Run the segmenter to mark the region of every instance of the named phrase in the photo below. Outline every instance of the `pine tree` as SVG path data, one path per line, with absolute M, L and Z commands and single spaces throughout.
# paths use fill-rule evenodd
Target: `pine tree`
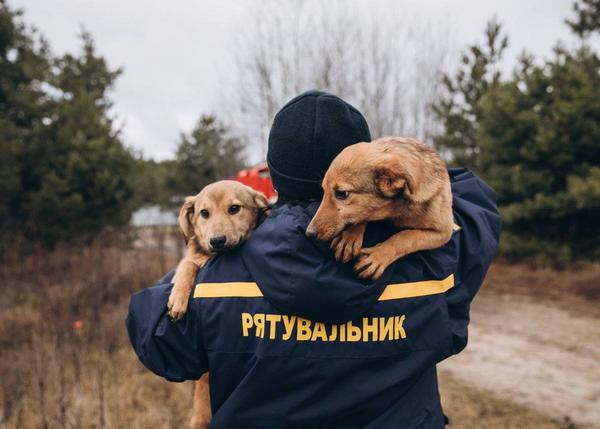
M 94 234 L 109 225 L 123 225 L 128 223 L 133 207 L 133 190 L 130 179 L 134 158 L 121 142 L 109 113 L 111 103 L 108 95 L 121 70 L 110 70 L 103 58 L 96 54 L 92 38 L 87 32 L 82 35 L 82 52 L 76 56 L 69 54 L 53 59 L 44 40 L 34 40 L 35 34 L 21 22 L 20 13 L 9 8 L 4 0 L 0 0 L 0 213 L 1 237 L 5 239 L 19 233 L 30 239 L 52 245 L 58 241 Z
M 583 39 L 587 38 L 592 33 L 600 31 L 600 0 L 580 0 L 580 2 L 573 2 L 573 9 L 576 15 L 574 20 L 566 20 L 566 22 L 573 32 Z
M 81 35 L 82 51 L 78 56 L 67 54 L 52 62 L 56 71 L 50 80 L 56 94 L 52 99 L 49 117 L 45 128 L 27 154 L 24 164 L 29 170 L 27 174 L 27 193 L 23 206 L 22 217 L 27 219 L 24 230 L 28 236 L 52 245 L 56 241 L 95 233 L 109 225 L 121 226 L 129 221 L 133 207 L 133 189 L 131 185 L 132 156 L 121 142 L 109 113 L 111 103 L 108 94 L 122 70 L 110 70 L 103 57 L 96 54 L 93 40 L 87 32 Z
M 433 105 L 434 113 L 443 126 L 443 133 L 436 135 L 433 139 L 435 147 L 450 156 L 452 164 L 468 167 L 479 171 L 479 157 L 481 150 L 478 138 L 478 129 L 482 114 L 480 103 L 485 94 L 492 88 L 498 85 L 501 75 L 497 67 L 508 44 L 508 37 L 502 33 L 502 25 L 495 20 L 491 20 L 487 25 L 484 45 L 473 44 L 462 56 L 459 69 L 454 76 L 446 74 L 442 76 L 442 83 L 447 95 Z
M 4 0 L 0 0 L 0 238 L 5 237 L 19 227 L 18 216 L 19 216 L 21 199 L 26 186 L 23 182 L 22 159 L 25 148 L 32 141 L 43 126 L 42 122 L 46 116 L 48 106 L 46 94 L 42 90 L 41 83 L 48 80 L 50 69 L 50 63 L 47 45 L 44 41 L 37 38 L 35 32 L 27 27 L 21 20 L 21 12 L 12 10 Z
M 193 130 L 190 134 L 182 134 L 176 154 L 176 160 L 170 182 L 170 187 L 176 195 L 186 195 L 195 194 L 208 184 L 217 180 L 233 177 L 237 171 L 244 166 L 243 143 L 237 138 L 230 136 L 228 130 L 212 116 L 202 116 Z
M 512 77 L 502 78 L 496 67 L 508 42 L 497 23 L 489 23 L 486 33 L 486 48 L 474 46 L 462 57 L 462 65 L 455 77 L 443 76 L 448 96 L 433 107 L 444 126 L 444 133 L 434 140 L 438 148 L 448 151 L 454 163 L 474 168 L 497 191 L 503 222 L 502 253 L 517 260 L 528 259 L 539 263 L 560 265 L 577 259 L 600 259 L 600 228 L 596 219 L 600 218 L 600 84 L 600 58 L 587 42 L 591 33 L 598 30 L 599 0 L 582 0 L 574 4 L 576 19 L 566 22 L 583 43 L 572 51 L 558 45 L 553 58 L 540 62 L 525 54 L 520 58 L 518 67 Z
M 544 263 L 564 263 L 576 259 L 600 258 L 600 227 L 597 221 L 600 217 L 600 120 L 600 59 L 590 48 L 585 46 L 573 52 L 556 47 L 555 58 L 537 66 L 530 58 L 523 58 L 519 69 L 513 78 L 488 93 L 481 104 L 481 118 L 479 140 L 482 148 L 480 160 L 484 176 L 498 193 L 505 231 L 502 246 L 505 254 L 517 258 L 535 258 Z

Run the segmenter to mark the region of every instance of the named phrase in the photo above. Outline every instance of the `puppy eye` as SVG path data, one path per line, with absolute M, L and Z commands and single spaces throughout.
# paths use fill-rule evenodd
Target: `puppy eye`
M 348 197 L 350 192 L 341 190 L 336 190 L 335 193 L 335 198 L 339 200 L 346 200 Z
M 204 209 L 203 208 L 200 212 L 201 216 L 206 219 L 208 219 L 210 215 L 208 210 Z
M 241 208 L 240 205 L 234 204 L 235 205 L 231 205 L 228 210 L 229 214 L 235 214 L 239 212 Z

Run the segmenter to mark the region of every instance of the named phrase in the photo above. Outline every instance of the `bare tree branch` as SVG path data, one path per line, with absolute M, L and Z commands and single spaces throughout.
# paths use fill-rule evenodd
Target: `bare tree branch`
M 453 47 L 450 26 L 446 20 L 424 20 L 409 13 L 401 3 L 387 0 L 365 3 L 347 0 L 307 1 L 285 0 L 274 1 L 264 0 L 259 7 L 249 12 L 237 38 L 234 53 L 234 64 L 223 93 L 229 91 L 223 113 L 238 133 L 253 143 L 250 158 L 257 160 L 264 157 L 269 128 L 276 112 L 285 102 L 302 91 L 316 89 L 332 92 L 348 100 L 364 113 L 369 123 L 373 137 L 385 135 L 408 135 L 427 140 L 437 126 L 429 106 L 438 97 L 440 73 L 446 68 Z

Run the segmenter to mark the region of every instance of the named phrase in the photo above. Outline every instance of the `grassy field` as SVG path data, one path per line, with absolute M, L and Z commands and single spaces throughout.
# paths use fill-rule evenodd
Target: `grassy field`
M 165 233 L 151 241 L 153 245 L 142 248 L 124 248 L 106 240 L 83 247 L 61 247 L 50 253 L 39 250 L 30 252 L 24 257 L 5 255 L 0 268 L 0 291 L 3 297 L 0 307 L 0 428 L 169 428 L 187 425 L 191 401 L 192 383 L 168 383 L 145 370 L 137 360 L 129 345 L 124 327 L 124 319 L 130 294 L 153 283 L 176 262 L 178 252 L 170 252 L 165 244 L 169 236 Z M 574 428 L 573 423 L 556 421 L 495 396 L 494 392 L 479 390 L 442 372 L 441 383 L 445 408 L 454 428 Z M 490 289 L 520 289 L 515 285 L 531 281 L 548 292 L 566 284 L 558 281 L 561 277 L 573 279 L 573 273 L 535 272 L 522 266 L 497 265 L 493 270 L 488 281 Z M 591 280 L 600 278 L 596 268 L 588 270 L 578 268 L 574 290 L 574 299 L 585 302 L 596 296 L 596 290 L 587 286 Z

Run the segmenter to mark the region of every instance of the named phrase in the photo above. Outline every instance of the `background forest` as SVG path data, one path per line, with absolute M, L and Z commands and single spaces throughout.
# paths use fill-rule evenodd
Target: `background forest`
M 289 98 L 307 88 L 325 89 L 350 100 L 366 113 L 373 135 L 414 135 L 436 146 L 452 165 L 471 167 L 498 192 L 504 223 L 502 254 L 513 259 L 557 265 L 583 259 L 598 259 L 600 247 L 600 173 L 600 59 L 589 39 L 598 34 L 598 4 L 592 0 L 575 3 L 573 14 L 564 22 L 580 40 L 577 47 L 567 48 L 558 41 L 552 57 L 544 60 L 523 52 L 513 73 L 501 73 L 501 63 L 510 39 L 496 20 L 489 21 L 481 41 L 465 48 L 459 59 L 448 58 L 443 24 L 423 37 L 414 37 L 420 26 L 394 32 L 394 21 L 374 12 L 378 26 L 354 26 L 351 12 L 318 9 L 315 3 L 298 3 L 286 9 L 271 3 L 252 17 L 256 34 L 240 36 L 236 59 L 238 81 L 229 85 L 236 90 L 222 118 L 201 113 L 192 132 L 182 134 L 172 159 L 155 162 L 126 147 L 111 112 L 111 91 L 124 70 L 110 67 L 106 59 L 97 53 L 92 34 L 81 32 L 79 52 L 55 57 L 47 40 L 27 25 L 25 17 L 3 0 L 0 5 L 0 235 L 4 241 L 19 238 L 48 245 L 94 235 L 110 227 L 127 226 L 134 210 L 145 204 L 174 205 L 182 195 L 194 193 L 213 180 L 232 176 L 249 161 L 258 162 L 264 154 L 268 129 L 274 113 Z M 317 13 L 322 22 L 311 20 L 313 26 L 290 27 L 290 22 Z

